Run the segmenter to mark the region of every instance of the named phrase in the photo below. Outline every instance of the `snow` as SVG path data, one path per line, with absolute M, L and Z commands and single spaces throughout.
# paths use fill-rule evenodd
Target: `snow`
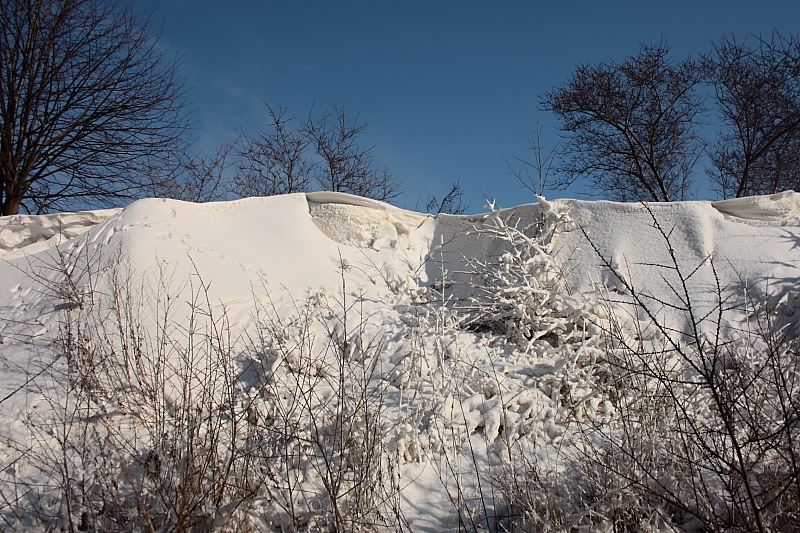
M 757 221 L 774 222 L 797 225 L 800 218 L 800 194 L 791 191 L 766 196 L 749 197 L 725 200 L 711 203 L 713 207 L 722 213 L 729 216 L 731 220 L 738 220 L 745 223 L 753 223 Z
M 111 215 L 117 213 L 120 209 L 109 209 L 105 210 L 77 212 L 78 213 L 61 213 L 49 215 L 14 215 L 0 218 L 0 257 L 12 251 L 27 247 L 37 243 L 54 244 L 78 236 Z M 36 250 L 43 249 L 40 245 Z M 34 249 L 28 248 L 29 253 Z
M 689 272 L 712 258 L 719 278 L 732 285 L 739 279 L 770 286 L 770 294 L 795 302 L 800 269 L 800 194 L 792 192 L 717 202 L 684 202 L 642 205 L 538 198 L 536 203 L 476 215 L 432 217 L 371 200 L 338 193 L 320 192 L 202 204 L 159 199 L 138 200 L 126 209 L 0 218 L 0 369 L 0 428 L 2 441 L 30 442 L 30 413 L 48 409 L 47 392 L 54 384 L 33 385 L 46 369 L 63 364 L 52 342 L 63 326 L 66 293 L 55 290 L 63 276 L 63 258 L 85 266 L 124 258 L 128 271 L 151 283 L 165 273 L 172 300 L 187 303 L 202 282 L 211 308 L 228 317 L 236 339 L 255 338 L 258 323 L 254 308 L 272 309 L 284 320 L 296 319 L 308 308 L 327 316 L 313 327 L 318 339 L 333 338 L 344 329 L 358 328 L 361 339 L 375 339 L 384 348 L 378 364 L 387 392 L 382 421 L 391 431 L 387 446 L 399 461 L 402 510 L 413 531 L 457 531 L 461 519 L 452 504 L 454 497 L 480 499 L 472 470 L 490 468 L 495 446 L 510 435 L 556 446 L 567 430 L 560 424 L 558 391 L 565 383 L 575 397 L 585 398 L 578 416 L 611 417 L 613 406 L 592 387 L 585 369 L 594 356 L 593 333 L 578 317 L 587 312 L 603 316 L 596 298 L 604 293 L 623 293 L 631 285 L 663 299 L 671 287 L 656 265 L 670 264 L 667 244 L 655 223 L 668 235 L 677 261 Z M 508 332 L 504 342 L 486 333 L 453 327 L 460 308 L 480 297 L 471 278 L 477 266 L 521 258 L 536 271 L 540 285 L 526 289 L 549 314 L 530 318 L 548 326 L 539 333 Z M 521 229 L 535 226 L 548 233 L 522 256 L 496 235 L 495 228 Z M 713 307 L 714 273 L 704 267 L 690 281 L 699 301 Z M 0 454 L 0 468 L 9 468 L 18 458 L 10 447 Z M 269 355 L 276 382 L 291 375 L 291 368 L 281 375 L 280 359 Z M 554 335 L 579 339 L 553 347 L 544 340 Z M 16 476 L 36 478 L 36 468 L 18 466 Z M 106 287 L 99 278 L 86 281 L 94 291 Z M 350 312 L 345 320 L 334 317 L 337 306 Z M 414 407 L 422 398 L 430 403 L 427 411 Z M 514 302 L 520 289 L 503 297 Z M 517 338 L 529 339 L 526 346 L 513 344 Z M 325 377 L 321 361 L 314 375 Z
M 309 202 L 309 210 L 314 222 L 324 234 L 332 240 L 341 244 L 364 248 L 372 248 L 377 251 L 386 246 L 396 249 L 400 244 L 398 239 L 405 239 L 428 220 L 430 216 L 403 210 L 389 206 L 372 205 L 360 206 L 350 203 L 326 202 Z M 316 199 L 321 197 L 317 194 L 311 193 Z

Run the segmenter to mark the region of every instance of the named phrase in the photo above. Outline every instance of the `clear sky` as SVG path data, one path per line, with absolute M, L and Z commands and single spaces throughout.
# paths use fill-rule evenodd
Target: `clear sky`
M 477 213 L 485 202 L 480 189 L 488 190 L 503 208 L 533 200 L 511 177 L 503 157 L 526 156 L 526 133 L 533 132 L 538 114 L 547 140 L 558 139 L 557 123 L 551 115 L 539 112 L 539 96 L 568 78 L 577 64 L 616 60 L 638 53 L 639 44 L 666 40 L 677 59 L 708 51 L 710 40 L 732 31 L 738 38 L 750 33 L 767 35 L 775 28 L 784 34 L 800 32 L 800 1 L 588 1 L 394 1 L 133 0 L 134 9 L 151 13 L 152 22 L 164 30 L 163 44 L 184 55 L 182 70 L 195 110 L 197 146 L 207 150 L 235 135 L 239 127 L 250 132 L 268 127 L 262 98 L 270 104 L 282 103 L 294 115 L 306 115 L 313 104 L 323 108 L 331 100 L 344 104 L 347 111 L 371 123 L 363 136 L 364 144 L 376 144 L 376 159 L 402 181 L 405 195 L 395 202 L 404 207 L 423 209 L 428 193 L 443 195 L 457 179 L 466 191 L 465 202 Z M 703 185 L 704 175 L 698 168 L 699 199 L 712 198 Z M 576 196 L 577 190 L 565 192 L 545 191 L 547 197 Z

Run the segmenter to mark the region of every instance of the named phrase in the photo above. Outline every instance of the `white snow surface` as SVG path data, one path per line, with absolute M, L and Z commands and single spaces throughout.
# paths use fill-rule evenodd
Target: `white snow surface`
M 46 243 L 51 240 L 56 244 L 81 234 L 111 215 L 117 213 L 120 209 L 106 209 L 108 210 L 88 211 L 73 213 L 62 213 L 47 215 L 14 215 L 0 218 L 0 256 L 17 249 L 31 246 L 37 243 Z M 27 251 L 32 252 L 33 248 Z
M 443 329 L 436 348 L 422 349 L 434 359 L 414 356 L 412 329 L 425 338 L 449 318 L 421 306 L 429 286 L 445 286 L 443 300 L 466 296 L 472 264 L 501 257 L 507 246 L 484 231 L 500 220 L 507 226 L 523 227 L 536 220 L 548 220 L 554 230 L 548 251 L 565 277 L 565 287 L 573 301 L 591 300 L 604 291 L 624 292 L 625 286 L 606 266 L 613 265 L 631 285 L 655 295 L 665 295 L 670 289 L 653 264 L 669 264 L 668 247 L 654 220 L 668 236 L 678 263 L 689 272 L 711 258 L 723 285 L 745 280 L 780 298 L 797 290 L 800 273 L 800 195 L 791 191 L 775 195 L 714 202 L 683 202 L 643 205 L 603 201 L 551 200 L 470 216 L 420 214 L 375 201 L 338 193 L 323 192 L 200 204 L 160 199 L 140 200 L 123 209 L 39 216 L 0 217 L 0 429 L 0 440 L 31 438 L 25 423 L 33 410 L 44 409 L 42 386 L 28 393 L 40 370 L 54 364 L 60 352 L 53 345 L 65 307 L 64 294 L 52 289 L 64 275 L 58 264 L 65 257 L 106 264 L 122 257 L 132 273 L 151 280 L 166 274 L 175 299 L 186 303 L 200 281 L 208 288 L 208 300 L 230 320 L 235 335 L 253 334 L 255 304 L 267 297 L 278 314 L 285 317 L 305 307 L 308 297 L 322 294 L 337 301 L 356 302 L 370 336 L 380 336 L 392 374 L 384 376 L 391 390 L 409 382 L 435 401 L 439 422 L 464 438 L 450 442 L 419 421 L 409 423 L 403 397 L 385 408 L 386 425 L 395 433 L 391 445 L 401 459 L 403 512 L 413 531 L 459 531 L 459 522 L 448 493 L 460 474 L 437 468 L 437 453 L 449 446 L 475 445 L 478 433 L 490 445 L 476 451 L 480 465 L 490 466 L 487 450 L 500 431 L 500 412 L 515 414 L 521 435 L 525 417 L 537 422 L 525 431 L 556 443 L 565 430 L 558 425 L 545 384 L 566 363 L 559 351 L 537 350 L 528 353 L 491 343 L 484 333 Z M 456 383 L 427 378 L 425 366 L 458 353 L 469 369 Z M 691 280 L 699 300 L 713 305 L 714 274 L 704 267 Z M 9 468 L 12 452 L 0 450 L 0 468 Z M 18 466 L 16 475 L 35 474 Z M 599 399 L 595 411 L 603 413 Z
M 792 191 L 765 196 L 749 197 L 712 202 L 712 206 L 724 214 L 747 223 L 752 223 L 756 221 L 783 223 L 789 225 L 797 225 L 800 214 L 800 195 Z

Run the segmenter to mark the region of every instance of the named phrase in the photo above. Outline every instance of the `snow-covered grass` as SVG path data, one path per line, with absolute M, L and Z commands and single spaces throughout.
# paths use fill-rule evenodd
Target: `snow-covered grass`
M 318 193 L 200 205 L 154 200 L 138 202 L 74 237 L 46 241 L 30 236 L 0 264 L 4 379 L 0 412 L 3 424 L 0 463 L 0 517 L 8 530 L 231 531 L 559 531 L 792 530 L 797 529 L 800 386 L 797 350 L 798 202 L 793 193 L 736 202 L 637 205 L 559 200 L 477 215 L 431 217 L 348 196 Z

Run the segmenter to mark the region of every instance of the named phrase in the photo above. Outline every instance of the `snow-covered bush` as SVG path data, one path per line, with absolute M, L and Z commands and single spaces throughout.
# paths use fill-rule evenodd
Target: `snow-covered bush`
M 525 531 L 570 531 L 575 529 L 627 531 L 798 531 L 800 523 L 800 383 L 800 360 L 793 293 L 776 298 L 754 292 L 742 279 L 723 287 L 710 256 L 698 264 L 683 264 L 675 254 L 668 234 L 653 215 L 653 226 L 663 240 L 668 261 L 636 266 L 666 282 L 673 292 L 658 297 L 633 283 L 629 274 L 595 248 L 613 286 L 598 295 L 569 296 L 551 250 L 553 225 L 563 221 L 563 215 L 544 215 L 524 229 L 508 225 L 498 216 L 477 231 L 502 241 L 504 251 L 492 260 L 471 261 L 473 294 L 462 308 L 461 325 L 492 334 L 506 346 L 506 355 L 500 361 L 508 374 L 511 362 L 529 355 L 530 386 L 549 397 L 558 439 L 507 433 L 519 423 L 512 408 L 503 412 L 497 429 L 483 437 L 501 437 L 502 467 L 492 478 L 508 502 L 512 518 L 509 529 Z M 708 288 L 694 284 L 700 270 L 709 270 L 717 285 L 710 290 L 716 301 L 708 306 Z M 506 396 L 487 393 L 480 402 L 507 404 Z
M 426 367 L 437 369 L 444 385 L 436 402 L 440 407 L 429 415 L 421 439 L 444 460 L 443 479 L 472 461 L 472 479 L 457 486 L 450 495 L 462 518 L 460 523 L 466 530 L 512 526 L 515 522 L 502 521 L 507 514 L 552 530 L 593 523 L 591 513 L 581 518 L 583 489 L 560 470 L 537 462 L 550 452 L 559 466 L 567 456 L 558 451 L 570 449 L 581 438 L 574 425 L 591 420 L 601 425 L 615 416 L 614 400 L 618 395 L 607 360 L 603 327 L 607 324 L 596 312 L 602 307 L 596 300 L 570 295 L 562 272 L 553 257 L 553 235 L 574 227 L 567 214 L 554 211 L 543 198 L 534 217 L 526 224 L 509 212 L 494 212 L 477 224 L 472 234 L 489 248 L 502 251 L 487 258 L 467 259 L 463 287 L 446 280 L 446 268 L 428 291 L 402 307 L 408 324 L 425 338 L 411 353 L 439 355 L 439 360 L 426 360 Z M 409 373 L 399 368 L 396 374 L 408 377 Z M 408 356 L 401 361 L 421 361 Z
M 496 257 L 468 259 L 467 263 L 470 268 L 469 296 L 466 303 L 459 306 L 462 325 L 473 330 L 486 330 L 503 334 L 508 342 L 515 344 L 526 353 L 533 351 L 539 353 L 566 343 L 581 342 L 600 332 L 585 315 L 591 311 L 584 298 L 569 296 L 564 277 L 552 255 L 553 235 L 573 224 L 568 215 L 551 209 L 549 203 L 540 198 L 538 215 L 528 224 L 521 228 L 519 219 L 512 225 L 501 216 L 493 216 L 474 230 L 475 234 L 488 237 L 501 243 L 503 251 Z

